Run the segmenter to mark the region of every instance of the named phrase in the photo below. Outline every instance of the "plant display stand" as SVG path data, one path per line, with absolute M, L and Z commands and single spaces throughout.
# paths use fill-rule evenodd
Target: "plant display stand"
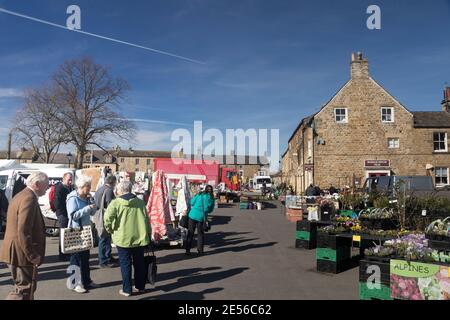
M 436 235 L 426 234 L 426 238 L 428 239 L 428 246 L 433 249 L 440 251 L 445 251 L 450 252 L 450 237 L 440 235 Z

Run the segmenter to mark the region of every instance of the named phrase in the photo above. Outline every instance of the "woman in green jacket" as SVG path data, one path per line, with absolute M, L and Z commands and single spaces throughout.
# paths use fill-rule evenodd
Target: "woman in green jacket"
M 112 241 L 117 247 L 123 282 L 123 287 L 119 294 L 129 297 L 134 290 L 142 294 L 145 290 L 145 281 L 144 250 L 150 243 L 150 237 L 151 231 L 149 221 L 146 213 L 145 202 L 131 193 L 132 187 L 132 183 L 124 181 L 117 186 L 117 193 L 118 197 L 109 204 L 104 217 L 104 226 L 108 233 L 112 234 Z M 134 268 L 134 279 L 135 287 L 132 289 L 132 264 Z
M 191 209 L 188 215 L 188 233 L 186 241 L 186 255 L 190 255 L 190 251 L 195 231 L 197 228 L 197 248 L 198 254 L 202 255 L 204 251 L 203 249 L 204 245 L 204 226 L 205 228 L 204 217 L 207 218 L 208 214 L 212 212 L 214 208 L 215 203 L 214 199 L 214 195 L 212 186 L 207 185 L 204 192 L 197 194 L 191 201 Z

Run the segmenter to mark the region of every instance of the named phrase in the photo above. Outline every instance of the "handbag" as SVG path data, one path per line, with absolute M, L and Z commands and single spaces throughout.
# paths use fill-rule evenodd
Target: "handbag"
M 148 283 L 153 286 L 155 286 L 156 282 L 157 274 L 157 268 L 156 257 L 154 253 L 154 249 L 152 244 L 150 244 L 146 249 L 144 253 L 144 261 L 146 269 L 146 283 Z
M 63 254 L 70 254 L 89 250 L 94 247 L 94 242 L 92 230 L 91 226 L 85 226 L 80 228 L 67 228 L 61 229 L 61 250 Z
M 203 220 L 203 231 L 206 232 L 210 231 L 211 227 L 206 215 L 204 207 L 204 200 L 202 196 L 202 204 Z
M 185 215 L 180 218 L 180 219 L 178 224 L 183 228 L 187 229 L 188 227 L 188 214 Z

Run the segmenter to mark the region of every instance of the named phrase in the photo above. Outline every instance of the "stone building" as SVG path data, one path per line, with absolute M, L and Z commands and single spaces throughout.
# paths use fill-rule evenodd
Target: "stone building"
M 138 172 L 136 171 L 144 172 L 148 172 L 148 170 L 154 170 L 153 163 L 154 158 L 171 158 L 171 152 L 165 151 L 149 151 L 135 150 L 129 149 L 131 150 L 118 151 L 117 157 L 118 171 L 131 172 Z
M 315 114 L 302 120 L 289 140 L 288 148 L 283 158 L 283 172 L 297 193 L 303 192 L 310 183 L 326 188 L 332 185 L 340 187 L 353 185 L 357 187 L 362 185 L 367 177 L 385 175 L 432 175 L 437 186 L 449 185 L 450 155 L 448 145 L 448 137 L 450 133 L 450 88 L 445 89 L 441 112 L 411 112 L 370 76 L 368 60 L 360 54 L 352 55 L 350 80 Z
M 19 151 L 11 151 L 9 155 L 7 151 L 0 151 L 0 160 L 15 160 L 20 163 L 32 163 L 38 159 L 39 158 L 35 153 L 34 151 L 25 149 L 26 148 L 23 148 Z

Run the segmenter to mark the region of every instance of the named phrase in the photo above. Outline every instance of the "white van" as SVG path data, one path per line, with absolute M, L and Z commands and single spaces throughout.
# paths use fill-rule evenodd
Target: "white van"
M 6 198 L 10 203 L 14 193 L 14 187 L 22 184 L 31 173 L 38 171 L 48 174 L 50 186 L 62 181 L 63 175 L 68 172 L 71 172 L 75 178 L 75 170 L 66 168 L 45 168 L 45 165 L 40 168 L 25 168 L 26 164 L 22 164 L 16 169 L 11 169 L 0 171 L 0 189 L 4 190 Z M 56 226 L 57 217 L 55 213 L 50 209 L 49 198 L 50 187 L 44 196 L 39 198 L 39 202 L 43 216 L 46 223 L 47 232 L 51 235 L 55 235 L 58 230 L 50 227 Z
M 272 180 L 270 176 L 257 176 L 252 179 L 252 186 L 254 190 L 261 190 L 264 182 L 266 184 L 266 188 L 272 188 Z

